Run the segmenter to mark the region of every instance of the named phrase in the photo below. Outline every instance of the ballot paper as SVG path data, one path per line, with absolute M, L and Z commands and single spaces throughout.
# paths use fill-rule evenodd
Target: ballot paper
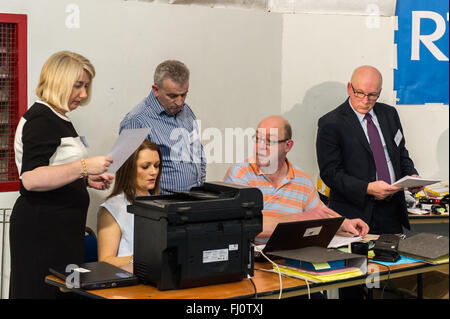
M 399 186 L 405 188 L 412 188 L 424 186 L 434 184 L 440 182 L 440 180 L 432 179 L 427 179 L 419 177 L 405 176 L 394 183 L 391 185 L 395 186 Z
M 339 235 L 335 235 L 332 239 L 328 245 L 328 248 L 336 248 L 349 245 L 350 244 L 354 242 L 361 241 L 363 237 L 358 236 L 356 237 L 343 236 Z
M 408 213 L 412 214 L 419 215 L 429 214 L 431 212 L 429 211 L 424 210 L 417 208 L 409 208 L 407 209 Z
M 113 162 L 108 169 L 107 173 L 114 174 L 124 163 L 128 158 L 138 147 L 145 139 L 150 132 L 152 128 L 140 128 L 138 129 L 126 129 L 122 130 L 115 143 L 111 151 L 108 155 L 113 158 Z

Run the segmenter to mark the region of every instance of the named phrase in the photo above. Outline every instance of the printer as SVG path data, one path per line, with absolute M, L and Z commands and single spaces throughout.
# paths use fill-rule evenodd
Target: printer
M 252 243 L 256 235 L 262 231 L 262 223 L 263 195 L 259 189 L 220 182 L 211 182 L 193 188 L 189 191 L 162 195 L 138 197 L 127 207 L 127 211 L 134 214 L 134 252 L 133 271 L 141 282 L 153 284 L 160 290 L 179 289 L 241 280 L 249 275 L 253 277 L 254 255 Z

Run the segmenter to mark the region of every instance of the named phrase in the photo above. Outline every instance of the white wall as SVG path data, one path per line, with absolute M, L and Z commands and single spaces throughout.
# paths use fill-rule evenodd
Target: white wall
M 290 120 L 294 130 L 295 145 L 288 157 L 315 179 L 318 175 L 314 145 L 318 117 L 340 104 L 346 97 L 345 86 L 353 69 L 360 64 L 372 64 L 380 69 L 384 77 L 384 87 L 380 100 L 393 105 L 395 97 L 393 90 L 393 69 L 395 65 L 394 32 L 394 20 L 390 17 L 381 17 L 375 22 L 373 17 L 334 15 L 265 13 L 260 11 L 223 9 L 114 0 L 81 0 L 73 1 L 51 0 L 0 0 L 0 12 L 28 14 L 28 99 L 30 105 L 34 100 L 34 89 L 43 63 L 54 52 L 64 49 L 76 51 L 89 57 L 97 69 L 92 101 L 87 107 L 75 111 L 70 115 L 80 134 L 87 136 L 91 155 L 107 154 L 117 135 L 119 123 L 125 114 L 149 93 L 154 69 L 163 59 L 174 58 L 184 61 L 191 70 L 190 92 L 187 100 L 201 121 L 204 144 L 211 143 L 211 138 L 204 131 L 216 127 L 222 135 L 222 150 L 225 151 L 224 133 L 226 128 L 254 128 L 263 117 L 272 114 L 282 114 Z M 398 106 L 410 152 L 420 173 L 427 177 L 441 177 L 448 181 L 448 106 Z M 66 27 L 66 8 L 69 3 L 76 3 L 80 10 L 80 28 L 70 29 Z M 220 180 L 231 163 L 209 163 L 207 169 L 207 181 Z M 88 225 L 96 227 L 96 209 L 106 193 L 90 190 L 91 198 Z M 18 193 L 0 193 L 0 207 L 12 207 Z
M 393 70 L 396 65 L 396 49 L 394 45 L 395 17 L 375 17 L 332 15 L 301 14 L 283 15 L 282 90 L 281 113 L 288 118 L 293 126 L 295 145 L 290 158 L 312 176 L 315 180 L 319 175 L 315 151 L 315 142 L 317 130 L 317 121 L 319 117 L 341 104 L 347 97 L 346 86 L 355 67 L 368 63 L 378 68 L 383 75 L 383 88 L 380 101 L 395 106 L 395 93 L 393 89 Z M 449 161 L 449 110 L 447 105 L 406 106 L 400 105 L 397 107 L 404 129 L 407 147 L 419 173 L 425 177 L 433 177 L 448 181 L 449 177 L 448 165 Z
M 89 1 L 33 0 L 16 1 L 0 0 L 0 12 L 28 14 L 28 100 L 30 106 L 35 100 L 34 92 L 42 65 L 52 53 L 65 49 L 76 51 L 88 57 L 96 68 L 97 75 L 93 83 L 93 96 L 90 104 L 69 114 L 79 134 L 87 137 L 90 155 L 107 154 L 117 137 L 120 122 L 125 114 L 150 92 L 155 67 L 165 59 L 174 58 L 185 62 L 191 71 L 190 89 L 187 101 L 201 121 L 202 132 L 214 126 L 224 133 L 225 128 L 243 127 L 255 127 L 260 118 L 271 114 L 281 101 L 281 46 L 282 16 L 263 12 L 217 9 L 106 0 Z M 107 193 L 89 189 L 91 200 L 87 224 L 95 229 L 97 207 Z M 66 27 L 66 5 L 76 3 L 80 10 L 80 29 L 70 29 Z M 212 163 L 207 166 L 208 180 L 221 180 L 230 163 Z M 1 207 L 12 207 L 18 192 L 0 193 Z M 211 142 L 211 138 L 205 134 L 205 143 Z
M 0 12 L 28 14 L 28 101 L 30 106 L 35 100 L 34 92 L 42 65 L 52 53 L 65 49 L 76 51 L 88 57 L 96 67 L 97 75 L 94 81 L 92 101 L 89 105 L 70 114 L 77 131 L 88 138 L 90 155 L 107 154 L 117 137 L 119 123 L 125 114 L 149 93 L 154 69 L 162 60 L 173 58 L 184 61 L 191 70 L 190 92 L 187 100 L 201 121 L 204 145 L 212 142 L 208 129 L 217 128 L 221 138 L 222 161 L 225 160 L 225 128 L 254 128 L 262 118 L 271 114 L 281 114 L 288 118 L 293 126 L 295 145 L 288 157 L 316 180 L 318 174 L 315 151 L 316 124 L 318 118 L 341 103 L 346 97 L 346 84 L 353 69 L 360 64 L 372 64 L 380 69 L 384 77 L 384 86 L 380 100 L 394 105 L 393 72 L 395 61 L 393 18 L 381 17 L 374 21 L 374 17 L 306 14 L 281 14 L 247 10 L 218 9 L 115 0 L 79 0 L 75 2 L 62 0 L 0 0 Z M 409 150 L 421 175 L 425 177 L 439 177 L 448 182 L 449 142 L 449 125 L 448 106 L 430 105 L 426 106 L 398 106 Z M 91 202 L 87 224 L 95 229 L 97 207 L 108 193 L 90 190 Z M 80 8 L 80 28 L 70 29 L 66 27 L 67 7 L 72 2 Z M 207 167 L 207 181 L 220 180 L 231 163 L 210 163 Z M 0 208 L 13 206 L 18 192 L 0 193 Z M 9 270 L 5 268 L 4 279 L 8 282 Z
M 393 105 L 393 80 L 394 46 L 393 17 L 380 17 L 379 28 L 367 28 L 367 17 L 358 16 L 297 14 L 295 15 L 284 15 L 283 36 L 282 97 L 281 109 L 283 114 L 291 120 L 296 144 L 296 151 L 290 157 L 315 179 L 319 176 L 316 160 L 315 143 L 318 118 L 342 103 L 347 97 L 346 86 L 354 68 L 359 65 L 368 64 L 376 66 L 384 76 L 384 88 L 380 100 Z
M 449 112 L 448 105 L 426 105 L 424 106 L 398 106 L 399 114 L 402 121 L 408 148 L 417 168 L 421 175 L 425 177 L 438 178 L 448 183 L 449 179 Z

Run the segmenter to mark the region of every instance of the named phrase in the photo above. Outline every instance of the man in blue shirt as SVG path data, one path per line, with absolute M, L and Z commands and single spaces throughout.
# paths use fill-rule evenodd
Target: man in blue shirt
M 195 115 L 191 109 L 185 102 L 189 87 L 189 70 L 182 62 L 174 60 L 167 60 L 158 65 L 155 71 L 151 93 L 125 116 L 120 125 L 120 130 L 151 127 L 151 130 L 147 138 L 161 147 L 162 161 L 161 193 L 165 194 L 174 191 L 186 191 L 193 187 L 204 183 L 206 176 L 206 161 L 200 139 L 199 126 Z

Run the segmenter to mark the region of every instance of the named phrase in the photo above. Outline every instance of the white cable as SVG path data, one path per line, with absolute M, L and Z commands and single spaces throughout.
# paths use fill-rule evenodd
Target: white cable
M 296 277 L 295 275 L 295 278 L 298 278 L 304 281 L 305 281 L 307 287 L 308 295 L 308 299 L 311 299 L 311 296 L 309 284 L 308 280 L 304 277 Z M 278 272 L 272 269 L 255 268 L 255 270 L 263 271 L 273 273 L 278 273 Z M 285 276 L 289 277 L 289 275 L 283 274 L 281 274 L 281 276 Z
M 310 290 L 310 289 L 309 285 L 308 280 L 304 279 L 302 279 L 306 282 L 308 294 L 308 299 L 311 299 Z
M 280 290 L 278 299 L 281 299 L 282 293 L 282 279 L 280 270 L 277 264 L 275 263 L 271 260 L 257 247 L 252 243 L 252 244 L 254 248 L 258 252 L 271 263 L 275 266 L 278 272 L 280 284 Z
M 257 252 L 262 253 L 260 254 L 276 267 L 280 282 L 280 291 L 279 298 L 277 299 L 281 299 L 282 291 L 282 280 L 281 276 L 282 276 L 281 272 L 277 264 L 267 257 L 262 251 L 262 250 L 252 243 L 252 245 Z M 308 295 L 308 299 L 311 299 L 311 296 L 309 284 L 308 280 L 306 278 L 302 278 L 305 282 L 307 286 Z M 256 270 L 259 270 L 269 272 L 274 272 L 276 271 L 264 269 L 259 268 Z

